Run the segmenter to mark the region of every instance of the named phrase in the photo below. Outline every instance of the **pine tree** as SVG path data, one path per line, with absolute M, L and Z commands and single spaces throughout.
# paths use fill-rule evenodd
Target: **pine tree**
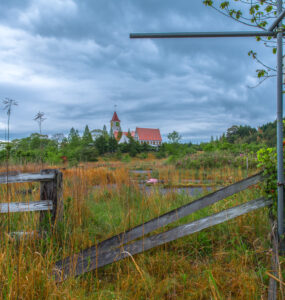
M 68 137 L 68 140 L 70 144 L 70 146 L 75 147 L 79 145 L 80 143 L 80 138 L 78 130 L 76 130 L 72 127 L 70 130 Z
M 84 145 L 90 145 L 93 141 L 91 133 L 89 129 L 88 125 L 86 125 L 83 135 L 82 140 Z
M 113 153 L 117 150 L 118 146 L 117 139 L 116 141 L 115 137 L 110 137 L 108 143 L 108 147 L 110 152 Z

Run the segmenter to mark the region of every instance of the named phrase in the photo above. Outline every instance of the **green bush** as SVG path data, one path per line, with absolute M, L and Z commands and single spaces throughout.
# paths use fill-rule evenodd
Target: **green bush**
M 178 159 L 174 157 L 169 157 L 168 162 L 176 164 L 176 167 L 186 168 L 191 169 L 195 169 L 203 167 L 204 168 L 221 168 L 227 166 L 236 168 L 247 169 L 247 164 L 246 162 L 248 158 L 248 169 L 252 169 L 256 168 L 258 163 L 255 155 L 251 154 L 246 155 L 242 154 L 236 155 L 232 153 L 221 151 L 214 152 L 202 152 L 191 155 L 186 156 L 181 159 Z
M 121 161 L 127 163 L 131 161 L 131 158 L 127 153 L 122 159 Z

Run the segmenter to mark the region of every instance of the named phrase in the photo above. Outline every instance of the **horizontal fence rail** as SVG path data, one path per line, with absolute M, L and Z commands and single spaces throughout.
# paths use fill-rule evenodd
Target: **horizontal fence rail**
M 11 212 L 9 213 L 23 212 L 42 211 L 54 210 L 53 209 L 53 204 L 52 200 L 43 200 L 41 201 L 25 202 L 21 202 L 15 203 L 17 202 L 5 203 L 0 203 L 0 213 L 6 213 Z
M 121 233 L 98 244 L 86 249 L 75 255 L 64 259 L 56 263 L 58 269 L 62 269 L 64 266 L 75 265 L 73 261 L 78 261 L 75 264 L 79 265 L 81 261 L 88 257 L 89 257 L 89 263 L 95 256 L 95 258 L 102 253 L 109 250 L 130 242 L 147 234 L 153 231 L 169 224 L 217 202 L 243 190 L 262 181 L 263 177 L 261 173 L 255 175 L 226 187 L 187 204 L 138 226 L 126 232 Z
M 21 174 L 17 171 L 12 171 L 0 173 L 0 184 L 33 182 L 37 181 L 40 182 L 40 201 L 22 202 L 18 202 L 0 203 L 0 214 L 8 213 L 33 212 L 40 211 L 39 224 L 40 228 L 39 229 L 40 234 L 32 234 L 24 232 L 20 234 L 16 234 L 17 237 L 36 236 L 42 236 L 42 233 L 51 228 L 55 227 L 58 221 L 62 221 L 63 215 L 63 204 L 62 195 L 63 177 L 62 172 L 56 169 L 45 169 L 38 173 L 27 173 Z M 48 218 L 50 218 L 50 222 L 46 222 Z M 15 235 L 14 232 L 9 234 Z
M 137 254 L 153 248 L 186 236 L 232 219 L 255 210 L 272 204 L 272 199 L 260 198 L 259 199 L 253 200 L 246 203 L 223 211 L 184 225 L 179 226 L 166 232 L 136 241 L 130 244 L 125 245 L 119 248 L 99 253 L 95 251 L 87 253 L 88 255 L 81 256 L 78 258 L 74 257 L 66 263 L 62 261 L 57 262 L 53 270 L 53 274 L 57 282 L 60 282 L 66 279 L 70 276 L 77 276 L 123 259 L 129 256 Z
M 54 179 L 55 178 L 55 174 L 53 173 L 46 174 L 34 173 L 24 173 L 26 174 L 8 175 L 1 175 L 0 178 L 0 184 L 15 183 L 33 182 L 38 181 L 40 182 L 45 181 L 50 181 Z

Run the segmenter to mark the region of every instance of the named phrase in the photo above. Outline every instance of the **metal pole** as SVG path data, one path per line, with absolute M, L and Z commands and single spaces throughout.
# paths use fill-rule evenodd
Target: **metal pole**
M 281 27 L 283 22 L 280 22 L 277 31 L 277 178 L 278 184 L 277 188 L 278 192 L 278 234 L 280 241 L 280 251 L 283 252 L 284 250 L 284 214 L 284 179 L 283 156 L 283 84 L 282 80 L 283 76 L 282 69 L 283 69 L 282 64 L 283 63 L 282 58 L 283 52 L 282 37 L 283 35 Z M 279 15 L 282 11 L 282 0 L 278 0 L 277 5 L 277 11 Z
M 276 34 L 275 32 L 271 31 L 237 31 L 235 32 L 188 32 L 166 33 L 131 33 L 130 36 L 131 39 L 136 39 L 136 38 L 140 39 L 145 38 L 159 38 L 157 39 L 166 38 L 204 38 L 231 37 L 246 37 L 267 36 L 275 36 Z
M 273 31 L 278 25 L 282 20 L 284 18 L 285 14 L 285 10 L 281 12 L 277 17 L 270 27 L 269 26 L 268 31 Z M 281 9 L 282 11 L 282 6 Z

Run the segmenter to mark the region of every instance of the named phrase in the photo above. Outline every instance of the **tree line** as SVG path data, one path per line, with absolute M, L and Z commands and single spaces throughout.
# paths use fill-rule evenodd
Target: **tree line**
M 79 163 L 78 162 L 97 161 L 99 157 L 112 157 L 116 159 L 121 159 L 125 156 L 134 157 L 138 155 L 142 158 L 146 157 L 148 152 L 153 151 L 157 158 L 163 158 L 169 156 L 181 156 L 194 153 L 201 151 L 208 152 L 227 151 L 238 154 L 241 153 L 256 153 L 261 147 L 274 147 L 276 143 L 276 121 L 263 125 L 256 129 L 247 125 L 234 125 L 228 128 L 226 132 L 216 139 L 212 138 L 209 142 L 194 144 L 190 142 L 186 143 L 181 143 L 181 136 L 178 132 L 174 131 L 168 134 L 168 142 L 164 142 L 159 148 L 155 148 L 145 143 L 141 144 L 134 140 L 129 132 L 128 137 L 130 142 L 119 144 L 112 133 L 107 131 L 106 126 L 100 129 L 90 131 L 86 124 L 83 134 L 81 136 L 78 130 L 71 128 L 68 135 L 60 133 L 55 134 L 50 137 L 40 133 L 33 133 L 28 137 L 20 139 L 15 139 L 10 142 L 2 142 L 0 150 L 0 161 L 3 162 L 7 159 L 7 152 L 9 152 L 9 158 L 16 163 L 40 162 L 53 163 L 69 162 L 70 165 Z
M 67 161 L 71 164 L 75 164 L 82 161 L 97 161 L 99 156 L 112 155 L 120 159 L 122 155 L 126 153 L 133 157 L 140 153 L 144 153 L 156 150 L 146 143 L 141 144 L 134 140 L 130 133 L 128 135 L 129 143 L 119 144 L 113 134 L 108 132 L 105 125 L 102 130 L 99 129 L 90 131 L 88 125 L 86 125 L 82 136 L 77 129 L 71 128 L 67 136 L 61 133 L 54 134 L 50 137 L 40 133 L 33 133 L 28 137 L 20 139 L 15 139 L 10 142 L 2 142 L 0 153 L 0 161 L 5 161 L 7 152 L 8 150 L 10 159 L 17 163 L 39 162 L 56 163 Z

